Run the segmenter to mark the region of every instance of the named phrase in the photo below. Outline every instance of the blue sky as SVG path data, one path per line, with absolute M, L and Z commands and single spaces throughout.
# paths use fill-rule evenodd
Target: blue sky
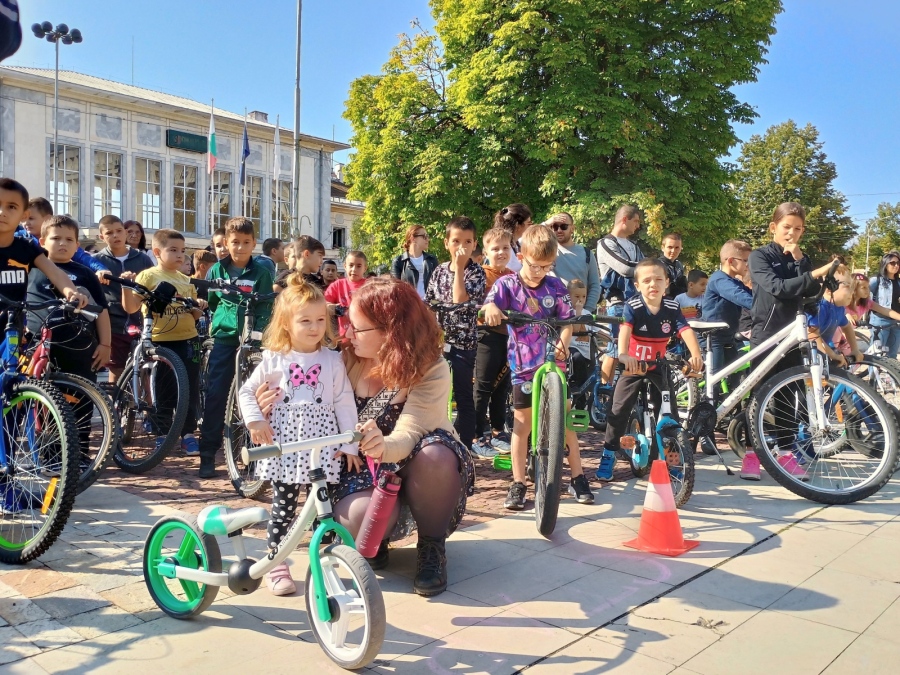
M 86 38 L 83 44 L 62 48 L 61 67 L 124 82 L 132 82 L 132 37 L 134 41 L 134 84 L 206 101 L 214 97 L 218 106 L 241 113 L 245 107 L 280 115 L 283 126 L 292 127 L 296 0 L 153 0 L 78 0 L 22 0 L 25 35 L 22 48 L 7 64 L 53 67 L 53 47 L 32 37 L 28 26 L 44 20 L 80 28 Z M 802 125 L 810 121 L 818 128 L 829 159 L 838 165 L 837 187 L 848 197 L 850 215 L 860 224 L 873 215 L 879 201 L 900 202 L 899 135 L 896 130 L 900 100 L 897 81 L 900 70 L 900 3 L 895 0 L 787 0 L 758 82 L 738 87 L 739 96 L 754 106 L 760 115 L 755 124 L 737 129 L 742 140 L 790 117 Z M 350 81 L 360 75 L 379 72 L 400 32 L 408 31 L 413 17 L 431 24 L 427 0 L 305 0 L 303 22 L 302 131 L 346 142 L 351 131 L 341 116 Z

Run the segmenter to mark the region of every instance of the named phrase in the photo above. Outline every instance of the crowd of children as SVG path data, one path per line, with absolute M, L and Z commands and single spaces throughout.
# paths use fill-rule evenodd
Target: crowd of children
M 475 457 L 489 458 L 500 452 L 511 452 L 512 479 L 504 506 L 514 511 L 525 507 L 526 459 L 534 374 L 547 353 L 546 336 L 533 326 L 500 326 L 508 310 L 542 319 L 567 319 L 600 310 L 624 318 L 604 357 L 602 376 L 611 382 L 616 360 L 625 368 L 613 392 L 598 480 L 610 480 L 620 437 L 643 381 L 660 375 L 644 363 L 664 355 L 674 337 L 683 340 L 692 369 L 702 371 L 699 341 L 687 322 L 693 318 L 725 322 L 734 329 L 710 336 L 714 370 L 734 360 L 745 322 L 750 323 L 749 342 L 757 346 L 793 320 L 799 298 L 815 295 L 830 263 L 815 268 L 800 246 L 806 215 L 800 204 L 784 203 L 775 210 L 769 226 L 772 242 L 753 251 L 744 241 L 728 240 L 720 249 L 719 268 L 709 275 L 698 269 L 687 270 L 679 259 L 683 242 L 676 232 L 664 235 L 660 253 L 647 257 L 631 238 L 640 228 L 642 215 L 634 205 L 619 208 L 610 234 L 599 240 L 595 254 L 573 243 L 573 217 L 562 212 L 535 226 L 526 206 L 517 203 L 500 210 L 479 241 L 474 221 L 461 215 L 446 224 L 443 242 L 449 262 L 439 263 L 430 252 L 427 229 L 416 224 L 405 232 L 404 251 L 391 265 L 391 275 L 413 286 L 434 312 L 443 334 L 444 354 L 452 372 L 456 435 Z M 122 372 L 141 323 L 139 296 L 108 281 L 109 276 L 132 279 L 151 289 L 166 281 L 183 297 L 199 300 L 192 312 L 169 311 L 153 316 L 153 339 L 173 350 L 187 366 L 192 391 L 189 411 L 181 431 L 183 453 L 199 456 L 199 477 L 214 477 L 245 304 L 211 290 L 207 304 L 188 278 L 223 279 L 251 291 L 280 294 L 276 300 L 254 305 L 256 326 L 265 331 L 263 362 L 240 392 L 241 405 L 253 441 L 267 442 L 350 429 L 356 424 L 354 402 L 341 361 L 330 348 L 354 329 L 344 312 L 369 276 L 367 255 L 358 249 L 345 254 L 343 278 L 322 243 L 307 234 L 287 243 L 272 238 L 262 242 L 262 255 L 253 255 L 257 242 L 253 222 L 236 216 L 213 234 L 208 250 L 186 252 L 184 235 L 170 228 L 154 231 L 149 252 L 141 225 L 109 214 L 99 219 L 99 238 L 106 246 L 92 257 L 78 245 L 79 225 L 68 216 L 53 216 L 46 199 L 31 199 L 23 185 L 4 177 L 0 182 L 0 294 L 12 300 L 40 300 L 60 295 L 80 304 L 90 301 L 103 309 L 95 324 L 74 329 L 52 311 L 28 317 L 28 328 L 36 334 L 44 324 L 58 332 L 50 356 L 60 368 L 95 380 L 97 371 L 105 367 L 112 382 Z M 896 356 L 900 341 L 900 252 L 891 251 L 872 280 L 839 266 L 835 286 L 809 313 L 810 334 L 822 351 L 840 366 L 861 357 L 853 328 L 869 316 L 888 355 Z M 261 463 L 260 475 L 273 481 L 275 496 L 268 543 L 277 546 L 295 509 L 301 484 L 307 483 L 308 463 L 298 457 Z M 588 338 L 568 326 L 554 347 L 559 362 L 572 361 L 572 380 L 583 380 L 592 366 Z M 595 499 L 582 468 L 577 437 L 566 431 L 569 491 L 580 504 Z M 207 312 L 213 346 L 209 354 L 205 410 L 197 410 L 200 355 L 197 321 Z M 265 417 L 253 394 L 263 380 L 289 394 Z M 341 453 L 354 454 L 353 447 L 332 448 L 325 469 L 336 481 Z M 780 439 L 786 471 L 799 471 L 789 439 Z M 291 586 L 290 574 L 280 569 L 269 581 L 279 593 Z M 781 365 L 799 364 L 799 353 L 790 352 Z M 512 407 L 512 433 L 507 435 L 509 399 Z M 745 476 L 754 477 L 754 466 L 745 466 Z

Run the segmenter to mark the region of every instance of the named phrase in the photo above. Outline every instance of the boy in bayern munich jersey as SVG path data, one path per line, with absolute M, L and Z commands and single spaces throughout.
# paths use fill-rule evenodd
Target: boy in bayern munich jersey
M 611 480 L 616 451 L 645 378 L 649 378 L 655 385 L 655 405 L 659 410 L 660 392 L 664 385 L 659 372 L 653 367 L 647 368 L 646 362 L 665 356 L 667 344 L 672 336 L 676 335 L 683 339 L 690 353 L 690 367 L 700 373 L 703 366 L 701 352 L 697 337 L 686 321 L 677 301 L 664 297 L 667 284 L 667 273 L 661 262 L 655 259 L 645 259 L 636 266 L 634 276 L 636 287 L 639 293 L 626 301 L 618 339 L 620 358 L 625 373 L 618 379 L 614 392 L 605 435 L 604 453 L 596 475 L 599 480 Z

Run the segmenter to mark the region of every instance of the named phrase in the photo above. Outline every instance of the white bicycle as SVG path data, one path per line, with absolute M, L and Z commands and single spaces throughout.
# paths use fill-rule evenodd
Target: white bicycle
M 761 383 L 751 399 L 747 413 L 750 437 L 762 465 L 777 482 L 799 496 L 825 504 L 847 504 L 871 496 L 889 480 L 898 466 L 898 423 L 892 408 L 877 391 L 863 380 L 841 369 L 830 369 L 827 359 L 809 338 L 807 320 L 802 299 L 798 299 L 798 311 L 792 323 L 718 372 L 713 372 L 711 350 L 706 353 L 705 397 L 692 408 L 687 427 L 692 436 L 711 436 L 717 423 L 733 410 L 749 391 Z M 747 364 L 765 356 L 716 408 L 713 404 L 714 387 Z M 694 321 L 689 323 L 700 336 L 721 330 L 734 330 L 725 323 Z M 800 346 L 804 365 L 780 370 L 777 365 L 791 349 Z M 834 283 L 834 264 L 825 278 L 817 301 L 828 285 Z
M 305 585 L 306 609 L 315 638 L 330 658 L 343 668 L 356 669 L 366 666 L 376 657 L 383 643 L 386 621 L 384 602 L 378 582 L 366 559 L 355 550 L 353 539 L 346 529 L 333 520 L 331 504 L 321 460 L 321 448 L 359 441 L 362 436 L 353 432 L 284 444 L 243 449 L 245 463 L 293 452 L 312 450 L 310 477 L 313 486 L 300 513 L 289 527 L 280 545 L 259 562 L 248 557 L 242 537 L 243 528 L 268 520 L 270 514 L 263 506 L 231 511 L 220 505 L 207 506 L 196 518 L 164 517 L 153 526 L 146 540 L 143 555 L 144 578 L 151 596 L 161 609 L 174 618 L 185 619 L 197 616 L 210 606 L 222 585 L 239 595 L 255 592 L 267 572 L 284 561 L 294 552 L 305 532 L 318 520 L 309 545 L 309 565 Z M 224 571 L 216 535 L 229 537 L 237 556 Z M 323 536 L 333 531 L 342 542 L 321 548 Z

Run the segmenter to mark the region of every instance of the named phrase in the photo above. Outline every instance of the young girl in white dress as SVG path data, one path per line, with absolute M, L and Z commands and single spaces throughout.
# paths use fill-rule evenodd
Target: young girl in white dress
M 333 338 L 325 300 L 321 290 L 294 274 L 288 287 L 277 299 L 271 321 L 263 336 L 263 359 L 238 393 L 241 412 L 252 441 L 257 444 L 286 443 L 302 439 L 325 436 L 354 430 L 357 423 L 357 412 L 352 388 L 339 353 L 327 349 Z M 310 450 L 258 461 L 256 468 L 257 477 L 271 481 L 273 488 L 273 503 L 268 529 L 268 547 L 273 548 L 279 545 L 295 514 L 301 486 L 309 484 Z M 342 454 L 358 454 L 356 443 L 344 446 L 324 448 L 322 452 L 323 467 L 329 483 L 338 483 L 340 475 Z M 274 595 L 290 595 L 297 590 L 285 562 L 267 574 L 267 584 Z M 256 400 L 256 391 L 263 382 L 280 389 L 284 397 L 275 405 L 266 420 Z

